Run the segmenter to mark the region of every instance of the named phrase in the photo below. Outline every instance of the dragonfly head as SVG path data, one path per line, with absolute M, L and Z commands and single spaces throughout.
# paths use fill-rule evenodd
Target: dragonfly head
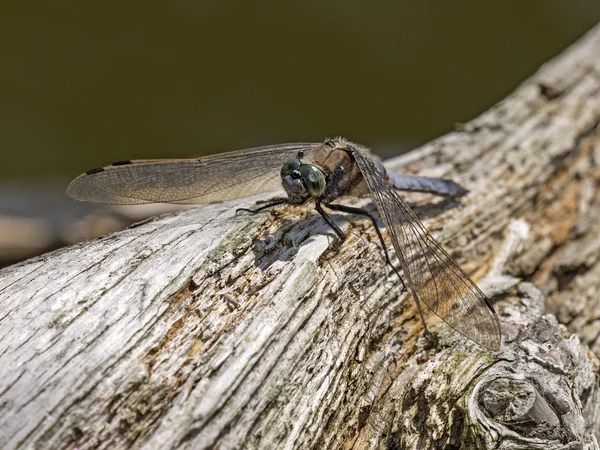
M 322 171 L 316 166 L 309 164 L 303 164 L 297 159 L 290 159 L 282 166 L 281 173 L 282 183 L 290 201 L 297 204 L 302 204 L 310 197 L 319 197 L 325 191 L 326 185 L 325 177 Z

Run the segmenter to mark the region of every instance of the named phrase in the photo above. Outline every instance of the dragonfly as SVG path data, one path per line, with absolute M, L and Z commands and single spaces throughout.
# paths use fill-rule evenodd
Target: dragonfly
M 500 322 L 489 299 L 431 235 L 397 191 L 413 191 L 453 197 L 464 196 L 468 191 L 453 180 L 397 174 L 387 171 L 378 157 L 365 147 L 342 138 L 335 138 L 319 143 L 293 143 L 264 146 L 197 158 L 118 161 L 105 167 L 90 170 L 74 179 L 67 187 L 66 194 L 75 200 L 111 204 L 138 204 L 153 203 L 198 204 L 235 199 L 283 187 L 288 197 L 277 198 L 263 206 L 249 211 L 255 213 L 285 203 L 299 205 L 313 201 L 316 210 L 339 237 L 324 255 L 337 251 L 347 238 L 326 210 L 365 216 L 371 220 L 382 246 L 386 261 L 394 270 L 415 301 L 426 332 L 427 328 L 422 309 L 422 303 L 454 330 L 488 350 L 498 350 L 501 342 Z M 392 263 L 376 219 L 369 211 L 337 203 L 344 196 L 367 196 L 371 198 L 388 233 L 400 265 L 403 277 Z

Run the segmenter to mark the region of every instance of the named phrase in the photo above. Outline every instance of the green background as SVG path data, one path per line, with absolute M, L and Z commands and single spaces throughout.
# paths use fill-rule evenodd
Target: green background
M 0 179 L 60 177 L 66 181 L 84 170 L 122 159 L 195 156 L 263 144 L 294 141 L 319 141 L 339 134 L 373 147 L 386 156 L 398 154 L 453 129 L 457 122 L 467 121 L 505 96 L 544 62 L 567 47 L 600 19 L 600 2 L 579 0 L 437 1 L 353 2 L 349 1 L 247 2 L 181 0 L 168 2 L 80 2 L 62 1 L 6 2 L 0 8 L 0 147 L 2 154 Z

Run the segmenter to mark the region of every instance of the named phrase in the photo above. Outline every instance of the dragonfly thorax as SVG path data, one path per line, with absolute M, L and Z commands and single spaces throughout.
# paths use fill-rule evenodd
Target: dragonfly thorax
M 305 202 L 309 197 L 318 197 L 325 191 L 326 185 L 325 175 L 319 168 L 311 164 L 303 164 L 297 159 L 290 159 L 282 167 L 281 172 L 282 184 L 287 194 L 289 199 L 292 203 L 301 204 Z

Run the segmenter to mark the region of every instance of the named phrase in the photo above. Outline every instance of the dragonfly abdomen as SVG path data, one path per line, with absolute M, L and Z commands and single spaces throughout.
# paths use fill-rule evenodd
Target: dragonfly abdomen
M 429 178 L 429 177 L 398 174 L 387 172 L 389 183 L 397 190 L 430 193 L 437 195 L 444 196 L 459 197 L 467 194 L 469 191 L 459 184 L 451 180 L 436 178 Z

